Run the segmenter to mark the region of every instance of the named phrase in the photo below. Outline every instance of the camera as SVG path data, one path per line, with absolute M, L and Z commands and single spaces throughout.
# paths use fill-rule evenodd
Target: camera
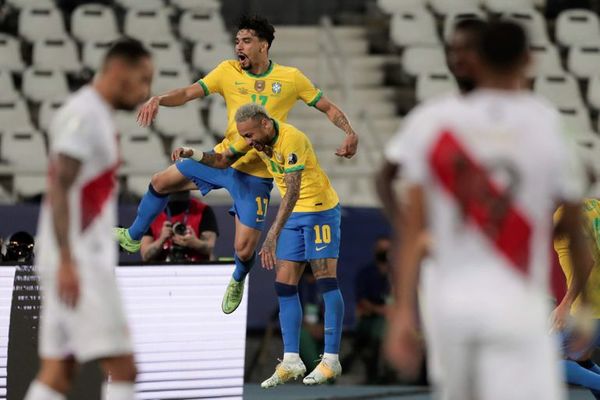
M 176 235 L 183 236 L 186 234 L 187 230 L 187 229 L 186 225 L 180 222 L 176 222 L 172 227 L 172 232 Z

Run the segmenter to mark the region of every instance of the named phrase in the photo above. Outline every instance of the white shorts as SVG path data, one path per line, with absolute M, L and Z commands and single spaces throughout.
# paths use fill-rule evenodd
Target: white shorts
M 78 268 L 80 283 L 80 296 L 78 304 L 74 309 L 66 307 L 58 297 L 56 274 L 56 268 L 44 266 L 38 267 L 42 292 L 42 305 L 40 329 L 39 353 L 42 358 L 63 359 L 73 356 L 81 363 L 88 361 L 113 356 L 132 354 L 133 348 L 117 284 L 113 265 L 94 265 L 94 261 L 78 262 Z
M 483 291 L 479 293 L 475 290 L 447 290 L 437 281 L 438 295 L 433 296 L 436 320 L 432 327 L 434 331 L 430 336 L 434 337 L 433 359 L 439 363 L 440 371 L 438 397 L 450 400 L 528 400 L 532 399 L 563 400 L 566 394 L 559 367 L 558 345 L 553 337 L 548 334 L 547 320 L 549 309 L 545 299 L 538 293 L 513 293 L 509 290 L 501 297 L 494 299 Z

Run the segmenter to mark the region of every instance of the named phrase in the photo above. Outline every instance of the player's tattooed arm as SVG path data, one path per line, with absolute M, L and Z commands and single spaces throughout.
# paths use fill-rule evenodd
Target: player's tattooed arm
M 324 95 L 315 105 L 316 108 L 327 115 L 328 119 L 337 127 L 345 132 L 346 136 L 342 145 L 336 152 L 336 155 L 343 157 L 350 158 L 356 154 L 359 140 L 357 134 L 352 127 L 347 117 L 343 111 L 326 97 Z
M 171 157 L 173 162 L 183 158 L 191 158 L 197 161 L 214 168 L 224 169 L 235 163 L 239 158 L 246 153 L 234 153 L 230 148 L 221 153 L 213 152 L 204 152 L 196 150 L 192 148 L 184 147 L 177 147 L 172 153 Z
M 275 258 L 276 243 L 280 233 L 292 212 L 299 198 L 301 185 L 302 171 L 295 171 L 290 173 L 286 173 L 284 177 L 286 188 L 286 192 L 279 207 L 275 220 L 268 232 L 260 252 L 262 264 L 264 268 L 271 269 L 275 266 L 276 259 Z

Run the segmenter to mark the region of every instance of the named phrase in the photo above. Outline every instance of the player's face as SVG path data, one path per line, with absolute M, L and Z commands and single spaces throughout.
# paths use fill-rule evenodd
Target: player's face
M 271 139 L 269 136 L 269 121 L 265 119 L 256 120 L 256 119 L 251 118 L 245 121 L 237 123 L 237 130 L 249 146 L 259 151 L 264 151 Z
M 150 96 L 151 85 L 153 76 L 153 66 L 150 58 L 146 57 L 135 64 L 131 65 L 124 63 L 120 67 L 119 73 L 121 85 L 119 95 L 114 108 L 124 110 L 133 110 Z
M 471 83 L 474 85 L 474 69 L 475 60 L 477 56 L 477 52 L 474 34 L 470 32 L 458 30 L 454 32 L 450 40 L 448 51 L 448 65 L 451 71 L 459 83 Z
M 251 69 L 253 64 L 258 63 L 261 59 L 261 57 L 266 57 L 266 42 L 258 38 L 255 34 L 253 30 L 243 29 L 237 33 L 235 41 L 235 51 L 242 69 L 247 70 Z

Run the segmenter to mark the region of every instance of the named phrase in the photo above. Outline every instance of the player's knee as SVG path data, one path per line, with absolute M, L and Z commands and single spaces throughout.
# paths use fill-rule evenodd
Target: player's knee
M 153 188 L 157 193 L 162 194 L 167 194 L 168 188 L 168 186 L 163 174 L 159 172 L 154 174 L 151 179 L 151 184 Z
M 237 257 L 242 261 L 246 261 L 250 260 L 253 256 L 255 251 L 254 247 L 249 240 L 235 241 L 234 247 Z

